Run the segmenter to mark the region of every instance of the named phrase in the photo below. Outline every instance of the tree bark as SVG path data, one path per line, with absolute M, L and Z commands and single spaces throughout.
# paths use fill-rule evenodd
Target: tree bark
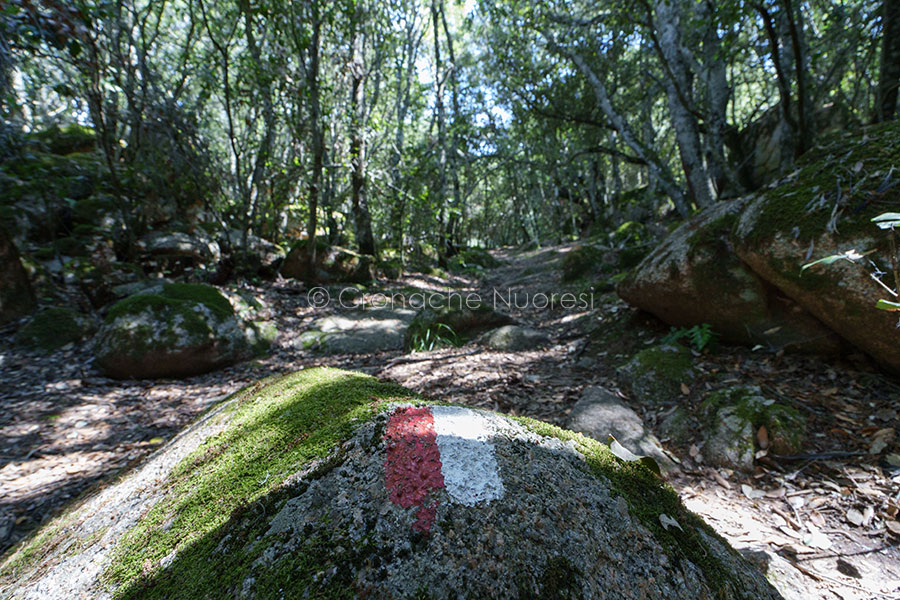
M 900 85 L 900 0 L 883 0 L 881 8 L 882 14 L 882 48 L 878 86 L 876 96 L 874 122 L 884 122 L 895 118 L 898 95 L 898 85 Z
M 375 256 L 376 251 L 367 199 L 366 172 L 367 167 L 365 85 L 366 76 L 363 53 L 363 38 L 360 32 L 360 8 L 358 8 L 351 39 L 351 103 L 353 114 L 353 122 L 350 143 L 350 152 L 352 168 L 351 177 L 351 202 L 356 228 L 357 243 L 360 253 Z

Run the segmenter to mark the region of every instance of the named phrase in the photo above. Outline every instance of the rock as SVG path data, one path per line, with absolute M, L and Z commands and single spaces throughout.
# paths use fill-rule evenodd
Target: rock
M 752 423 L 733 406 L 724 406 L 714 413 L 714 417 L 711 421 L 712 425 L 707 438 L 703 451 L 705 462 L 713 466 L 735 469 L 744 472 L 749 472 L 753 470 L 754 458 L 754 431 Z
M 676 444 L 685 444 L 693 439 L 695 432 L 695 427 L 691 420 L 689 413 L 682 406 L 678 406 L 662 420 L 659 425 L 659 430 L 664 439 L 668 438 L 672 442 Z
M 900 372 L 900 331 L 895 314 L 874 308 L 878 298 L 894 300 L 872 277 L 872 263 L 884 274 L 884 283 L 892 287 L 890 233 L 878 229 L 870 220 L 900 199 L 900 190 L 890 172 L 895 165 L 893 154 L 900 151 L 900 128 L 896 123 L 868 129 L 865 137 L 844 137 L 834 145 L 808 152 L 798 170 L 776 186 L 749 202 L 735 228 L 735 250 L 741 259 L 757 273 L 844 338 L 890 369 Z M 802 265 L 827 256 L 844 253 L 852 250 L 869 255 L 855 263 L 845 260 L 802 270 Z M 852 193 L 846 189 L 844 172 L 855 169 Z
M 786 348 L 813 353 L 830 354 L 837 352 L 840 346 L 840 339 L 819 321 L 753 272 L 735 255 L 730 238 L 732 229 L 750 198 L 716 203 L 680 226 L 645 258 L 634 271 L 618 284 L 616 291 L 629 304 L 651 313 L 673 326 L 686 327 L 708 323 L 723 341 L 751 345 L 759 344 L 774 349 Z
M 271 379 L 244 389 L 157 452 L 146 463 L 90 496 L 38 532 L 14 552 L 0 578 L 0 585 L 15 598 L 136 597 L 150 590 L 161 597 L 198 598 L 334 597 L 347 594 L 378 598 L 453 598 L 583 597 L 598 599 L 716 597 L 759 600 L 780 598 L 760 573 L 683 506 L 675 492 L 642 466 L 617 460 L 600 442 L 535 421 L 518 421 L 487 411 L 424 404 L 407 390 L 361 375 L 322 367 Z
M 196 264 L 202 264 L 215 262 L 219 260 L 221 253 L 218 244 L 198 229 L 193 235 L 177 231 L 167 231 L 153 232 L 141 238 L 137 243 L 138 249 L 148 255 L 155 257 L 169 259 L 186 259 Z
M 569 416 L 567 426 L 570 430 L 582 433 L 606 444 L 610 434 L 623 446 L 634 454 L 652 457 L 665 472 L 675 468 L 674 462 L 664 454 L 660 442 L 652 432 L 646 428 L 640 416 L 612 393 L 598 386 L 592 386 L 585 389 Z
M 786 600 L 809 600 L 809 587 L 805 580 L 806 576 L 789 562 L 776 553 L 765 547 L 756 548 L 748 547 L 739 549 L 740 554 L 761 571 L 782 596 Z
M 752 470 L 758 430 L 762 427 L 766 428 L 767 449 L 775 454 L 786 455 L 798 454 L 805 438 L 806 422 L 802 415 L 793 408 L 776 402 L 763 396 L 760 388 L 753 386 L 734 386 L 715 391 L 707 395 L 703 403 L 703 411 L 713 425 L 709 432 L 704 454 L 708 463 L 718 466 L 748 471 Z
M 610 273 L 615 270 L 617 261 L 617 253 L 588 244 L 582 244 L 571 249 L 563 256 L 561 281 L 568 282 L 574 281 L 582 277 L 604 273 Z
M 511 352 L 534 350 L 542 347 L 549 343 L 549 338 L 543 333 L 537 330 L 514 325 L 507 325 L 488 332 L 479 339 L 482 344 L 493 350 Z
M 512 324 L 512 318 L 494 310 L 489 304 L 479 299 L 456 294 L 444 297 L 435 295 L 428 297 L 426 304 L 416 315 L 410 324 L 405 337 L 405 345 L 407 349 L 414 350 L 424 342 L 434 339 L 438 342 L 425 350 L 450 344 L 461 344 L 480 333 L 499 326 Z
M 47 352 L 56 350 L 68 344 L 76 342 L 96 331 L 96 326 L 92 319 L 86 315 L 64 308 L 44 308 L 31 317 L 21 329 L 17 332 L 16 339 L 18 343 Z
M 16 320 L 32 312 L 36 307 L 36 299 L 26 272 L 22 265 L 18 251 L 11 238 L 1 226 L 0 229 L 0 326 Z
M 355 283 L 367 283 L 375 278 L 373 257 L 360 254 L 348 249 L 336 246 L 329 246 L 321 240 L 317 240 L 316 263 L 314 270 L 310 272 L 307 240 L 301 240 L 295 244 L 285 258 L 280 271 L 283 276 L 306 281 L 313 281 L 321 283 L 334 283 L 338 282 Z
M 690 352 L 685 348 L 677 344 L 669 345 L 665 344 L 644 349 L 618 370 L 619 376 L 630 390 L 634 401 L 643 404 L 654 405 L 674 402 L 682 395 L 681 385 L 693 379 L 692 362 Z
M 94 352 L 98 367 L 109 377 L 126 378 L 179 377 L 204 373 L 233 363 L 248 357 L 251 352 L 251 346 L 228 300 L 216 289 L 210 286 L 189 284 L 166 284 L 127 298 L 113 305 L 98 333 Z
M 481 248 L 466 248 L 454 256 L 448 259 L 448 267 L 450 271 L 459 273 L 462 272 L 468 272 L 476 274 L 480 274 L 485 270 L 500 267 L 503 263 L 497 259 L 486 250 Z
M 304 349 L 312 349 L 329 354 L 366 354 L 377 352 L 403 349 L 405 332 L 416 313 L 412 310 L 383 308 L 379 309 L 349 311 L 323 318 L 314 322 L 311 329 L 300 336 L 299 341 Z

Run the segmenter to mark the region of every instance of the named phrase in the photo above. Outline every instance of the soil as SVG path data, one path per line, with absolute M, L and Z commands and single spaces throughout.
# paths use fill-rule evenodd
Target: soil
M 320 365 L 354 369 L 397 382 L 429 398 L 533 417 L 563 426 L 585 386 L 600 385 L 629 401 L 615 370 L 635 352 L 662 339 L 669 331 L 664 324 L 627 306 L 610 291 L 594 290 L 584 280 L 565 285 L 560 282 L 561 260 L 575 246 L 566 245 L 525 252 L 503 249 L 494 253 L 505 265 L 487 271 L 483 277 L 409 275 L 371 288 L 356 301 L 380 302 L 377 292 L 454 291 L 494 301 L 521 324 L 540 330 L 551 338 L 546 349 L 522 352 L 495 352 L 475 344 L 409 354 L 398 351 L 324 356 L 304 349 L 300 336 L 320 317 L 345 310 L 334 302 L 323 308 L 311 307 L 305 286 L 290 279 L 245 288 L 265 302 L 281 333 L 269 356 L 205 375 L 181 380 L 118 381 L 102 377 L 92 364 L 90 344 L 70 345 L 50 355 L 31 353 L 13 344 L 13 327 L 0 330 L 0 527 L 0 552 L 5 552 L 73 498 L 147 456 L 207 408 L 238 389 L 265 376 Z M 896 520 L 900 497 L 899 439 L 900 379 L 878 371 L 862 354 L 831 360 L 784 354 L 779 350 L 722 346 L 693 355 L 696 378 L 684 384 L 678 404 L 695 413 L 706 392 L 733 384 L 759 385 L 768 397 L 799 409 L 808 419 L 808 437 L 802 453 L 787 458 L 759 454 L 755 471 L 748 475 L 706 466 L 700 428 L 678 445 L 659 434 L 658 425 L 675 407 L 674 402 L 650 408 L 631 403 L 680 466 L 669 479 L 688 507 L 703 517 L 735 547 L 778 555 L 798 569 L 791 584 L 799 598 L 900 598 L 900 532 Z M 587 306 L 546 306 L 540 294 L 593 294 Z M 511 293 L 519 305 L 506 306 Z

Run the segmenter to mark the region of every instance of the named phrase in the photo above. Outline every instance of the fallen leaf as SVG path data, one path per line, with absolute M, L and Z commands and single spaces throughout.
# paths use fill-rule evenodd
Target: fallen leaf
M 744 495 L 749 499 L 753 500 L 765 497 L 765 492 L 756 489 L 751 486 L 746 484 L 742 484 L 741 489 Z
M 663 513 L 659 514 L 659 519 L 662 525 L 665 530 L 669 530 L 670 527 L 674 527 L 682 531 L 684 531 L 676 520 Z
M 826 550 L 832 546 L 832 542 L 828 536 L 811 523 L 807 523 L 806 526 L 809 532 L 803 539 L 805 545 L 815 548 Z
M 900 522 L 893 520 L 885 521 L 885 525 L 888 531 L 897 536 L 900 537 Z
M 690 395 L 690 389 L 685 383 L 681 383 L 681 391 L 683 395 Z
M 661 477 L 661 470 L 656 460 L 649 456 L 636 455 L 623 446 L 610 434 L 608 439 L 609 449 L 615 456 L 624 461 L 629 462 L 639 462 L 657 475 Z
M 764 450 L 768 448 L 769 442 L 769 438 L 767 430 L 765 426 L 761 426 L 757 433 L 757 438 L 760 448 Z
M 852 524 L 856 526 L 862 526 L 864 519 L 863 513 L 856 509 L 852 508 L 847 511 L 845 515 L 847 520 Z

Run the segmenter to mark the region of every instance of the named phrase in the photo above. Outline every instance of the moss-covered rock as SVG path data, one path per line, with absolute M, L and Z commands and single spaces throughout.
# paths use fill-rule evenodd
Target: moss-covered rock
M 102 594 L 121 599 L 242 597 L 246 599 L 387 597 L 398 598 L 503 598 L 552 597 L 564 583 L 574 597 L 621 598 L 623 590 L 637 589 L 652 598 L 777 599 L 778 595 L 765 579 L 697 517 L 686 510 L 673 490 L 640 464 L 620 461 L 601 443 L 543 423 L 457 407 L 431 405 L 400 388 L 363 375 L 324 368 L 272 378 L 246 388 L 167 445 L 146 464 L 59 516 L 13 552 L 0 568 L 0 583 L 15 597 L 95 597 Z
M 120 378 L 177 377 L 203 373 L 235 362 L 249 356 L 251 347 L 229 301 L 215 287 L 190 284 L 165 284 L 160 287 L 127 298 L 112 306 L 98 334 L 95 349 L 97 364 L 108 376 Z
M 717 203 L 681 225 L 617 285 L 617 293 L 630 304 L 647 311 L 676 327 L 689 327 L 706 323 L 727 342 L 755 345 L 759 344 L 772 349 L 787 349 L 825 354 L 835 353 L 839 348 L 839 340 L 832 332 L 748 268 L 734 253 L 731 240 L 732 231 L 742 211 L 751 199 L 745 198 L 733 201 Z
M 766 449 L 776 454 L 789 455 L 799 453 L 805 438 L 806 422 L 802 415 L 795 409 L 766 398 L 757 386 L 735 386 L 709 393 L 703 403 L 703 412 L 713 424 L 707 431 L 708 437 L 704 453 L 706 459 L 710 464 L 747 471 L 752 470 L 759 429 L 766 428 L 768 444 Z
M 681 385 L 693 380 L 692 359 L 689 350 L 678 344 L 651 346 L 639 352 L 618 371 L 619 376 L 631 391 L 633 399 L 638 402 L 651 405 L 671 403 L 681 396 Z
M 48 308 L 38 311 L 17 333 L 16 339 L 18 343 L 43 351 L 52 351 L 71 343 L 78 342 L 96 330 L 95 324 L 89 316 L 64 308 Z
M 508 352 L 512 352 L 533 350 L 544 346 L 549 342 L 549 338 L 540 331 L 515 325 L 507 325 L 488 332 L 481 337 L 479 342 L 493 350 Z
M 890 235 L 872 224 L 871 219 L 900 203 L 900 186 L 895 185 L 894 169 L 900 162 L 900 123 L 890 123 L 866 129 L 864 135 L 845 136 L 830 144 L 810 151 L 804 156 L 795 172 L 750 201 L 736 224 L 733 238 L 736 253 L 752 270 L 837 333 L 889 368 L 900 371 L 900 330 L 896 326 L 896 315 L 875 308 L 876 301 L 887 294 L 871 275 L 875 268 L 884 273 L 891 273 Z M 804 264 L 820 258 L 852 251 L 869 254 L 856 264 L 845 259 L 803 271 Z M 889 274 L 884 283 L 893 286 Z
M 481 248 L 468 248 L 461 251 L 446 261 L 451 272 L 480 274 L 486 269 L 498 268 L 502 263 L 486 250 Z
M 512 318 L 494 310 L 488 303 L 476 298 L 463 295 L 453 294 L 445 297 L 429 296 L 426 305 L 418 312 L 406 331 L 405 340 L 406 347 L 411 350 L 418 349 L 422 342 L 437 340 L 437 344 L 429 344 L 429 349 L 433 349 L 449 343 L 456 345 L 464 343 L 478 334 L 495 327 L 512 324 Z
M 615 268 L 616 258 L 614 253 L 589 244 L 584 244 L 575 247 L 566 253 L 562 261 L 562 272 L 561 277 L 564 282 L 571 282 L 588 275 L 612 272 Z
M 280 271 L 283 276 L 306 281 L 313 281 L 323 283 L 345 282 L 354 283 L 368 283 L 375 278 L 375 262 L 372 256 L 360 254 L 351 250 L 336 246 L 329 246 L 323 240 L 317 239 L 316 250 L 316 260 L 312 270 L 310 270 L 308 240 L 300 240 L 291 249 L 285 258 Z

